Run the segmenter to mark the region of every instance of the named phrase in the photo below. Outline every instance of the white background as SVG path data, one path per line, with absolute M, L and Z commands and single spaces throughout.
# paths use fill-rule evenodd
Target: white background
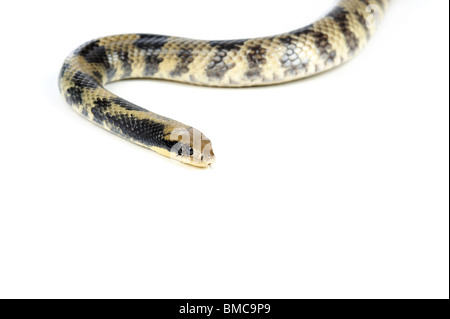
M 449 165 L 449 1 L 396 0 L 381 27 L 361 55 L 345 66 L 320 76 L 286 85 L 249 89 L 214 89 L 157 81 L 128 81 L 107 86 L 115 93 L 139 105 L 198 128 L 212 140 L 217 159 L 213 169 L 201 170 L 177 163 L 121 139 L 89 123 L 71 110 L 57 93 L 57 76 L 65 56 L 81 43 L 100 36 L 133 32 L 165 34 L 204 39 L 224 39 L 266 36 L 298 28 L 315 20 L 333 6 L 334 0 L 228 1 L 9 1 L 2 5 L 0 139 L 0 298 L 342 298 L 448 298 L 449 290 Z

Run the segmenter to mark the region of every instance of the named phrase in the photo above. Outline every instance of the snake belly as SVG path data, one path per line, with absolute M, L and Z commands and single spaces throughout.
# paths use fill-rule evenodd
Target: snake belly
M 104 37 L 85 43 L 67 57 L 60 72 L 59 87 L 61 94 L 74 110 L 99 126 L 132 142 L 184 163 L 200 167 L 208 167 L 215 159 L 210 140 L 199 131 L 190 126 L 149 111 L 119 97 L 104 88 L 105 84 L 125 79 L 145 78 L 170 80 L 206 86 L 223 87 L 244 87 L 268 85 L 287 82 L 311 76 L 339 66 L 354 57 L 366 44 L 375 29 L 371 25 L 382 16 L 389 0 L 341 0 L 327 15 L 310 25 L 288 33 L 269 37 L 224 41 L 205 41 L 150 34 L 127 34 Z

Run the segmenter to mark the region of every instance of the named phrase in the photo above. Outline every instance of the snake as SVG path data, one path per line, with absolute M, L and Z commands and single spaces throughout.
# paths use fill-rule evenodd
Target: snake
M 289 82 L 312 76 L 340 66 L 357 55 L 372 36 L 379 21 L 383 16 L 390 0 L 340 0 L 330 11 L 315 22 L 299 29 L 274 36 L 235 40 L 221 40 L 207 41 L 152 34 L 123 34 L 97 38 L 78 47 L 65 59 L 59 75 L 59 91 L 71 108 L 90 121 L 111 132 L 131 142 L 183 163 L 202 168 L 208 168 L 216 159 L 209 139 L 197 129 L 177 121 L 152 112 L 122 98 L 105 89 L 105 84 L 127 79 L 160 79 L 212 87 L 230 87 L 234 88 L 271 85 Z

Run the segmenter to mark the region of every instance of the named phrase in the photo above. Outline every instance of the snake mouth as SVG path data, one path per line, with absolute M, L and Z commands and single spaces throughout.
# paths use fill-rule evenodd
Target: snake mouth
M 208 166 L 212 165 L 215 161 L 215 155 L 211 155 L 205 156 L 206 155 L 202 156 L 202 162 L 206 164 Z
M 215 155 L 203 155 L 200 160 L 193 158 L 192 157 L 189 161 L 183 162 L 186 164 L 201 168 L 207 168 L 211 166 L 215 161 Z

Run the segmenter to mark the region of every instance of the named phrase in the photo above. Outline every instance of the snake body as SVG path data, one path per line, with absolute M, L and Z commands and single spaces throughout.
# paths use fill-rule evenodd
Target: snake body
M 206 167 L 215 161 L 210 140 L 197 130 L 174 120 L 153 113 L 115 95 L 104 88 L 107 83 L 124 79 L 139 78 L 165 79 L 206 86 L 225 87 L 242 87 L 268 85 L 287 82 L 311 76 L 339 66 L 352 58 L 364 47 L 375 29 L 371 26 L 384 12 L 389 0 L 341 0 L 331 12 L 313 24 L 291 32 L 271 37 L 225 41 L 204 41 L 150 34 L 132 34 L 109 36 L 90 41 L 78 48 L 67 57 L 60 72 L 59 83 L 60 92 L 74 110 L 96 124 L 134 143 L 148 148 L 161 154 L 198 167 Z

